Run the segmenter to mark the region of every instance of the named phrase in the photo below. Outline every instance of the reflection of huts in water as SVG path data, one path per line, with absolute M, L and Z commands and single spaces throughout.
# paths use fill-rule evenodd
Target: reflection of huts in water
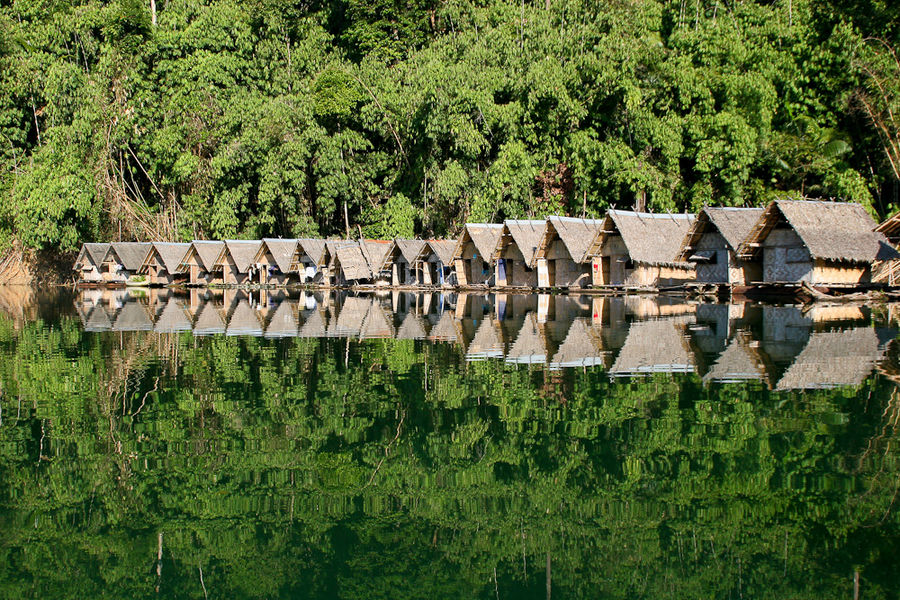
M 148 275 L 150 285 L 171 285 L 185 278 L 185 273 L 179 271 L 179 267 L 191 247 L 191 243 L 170 243 L 154 242 L 142 263 L 139 273 Z
M 520 329 L 506 355 L 506 362 L 521 364 L 544 364 L 547 360 L 547 347 L 541 325 L 537 321 L 536 315 L 530 314 L 523 319 Z
M 416 259 L 415 266 L 418 278 L 418 283 L 423 286 L 434 286 L 453 285 L 456 281 L 453 265 L 453 258 L 457 243 L 457 240 L 426 240 Z
M 663 296 L 630 295 L 623 298 L 623 303 L 626 313 L 639 319 L 645 319 L 659 317 L 667 317 L 692 314 L 696 313 L 697 305 L 693 303 L 688 303 L 682 298 Z
M 758 350 L 758 344 L 744 334 L 739 334 L 732 338 L 726 347 L 717 358 L 703 378 L 704 382 L 729 383 L 737 383 L 749 381 L 760 381 L 769 386 L 769 374 L 765 360 Z
M 500 328 L 498 322 L 490 318 L 484 318 L 479 324 L 466 349 L 466 361 L 476 361 L 497 358 L 503 358 L 504 354 L 504 344 Z
M 681 284 L 692 280 L 696 277 L 692 264 L 678 261 L 681 244 L 694 219 L 694 214 L 657 214 L 610 210 L 601 229 L 591 243 L 588 253 L 592 258 L 592 282 L 594 286 L 662 287 Z
M 259 285 L 282 286 L 287 285 L 290 281 L 291 275 L 297 273 L 292 268 L 292 260 L 298 251 L 299 239 L 286 239 L 264 238 L 260 243 L 252 261 L 258 270 L 258 281 Z
M 458 285 L 463 286 L 489 284 L 492 278 L 491 260 L 504 226 L 500 224 L 467 224 L 457 241 L 453 256 L 454 262 L 454 267 Z
M 280 301 L 265 323 L 264 337 L 271 338 L 292 337 L 297 335 L 297 322 L 294 309 L 295 301 L 286 298 Z
M 495 286 L 500 287 L 537 287 L 538 282 L 536 269 L 537 251 L 546 229 L 546 220 L 505 220 L 503 226 L 500 237 L 494 249 L 492 257 L 495 268 Z
M 262 335 L 262 325 L 258 313 L 246 298 L 241 298 L 234 307 L 229 316 L 226 328 L 226 335 L 235 336 L 258 336 Z
M 302 322 L 297 333 L 298 337 L 309 338 L 319 338 L 327 336 L 327 330 L 326 313 L 322 310 L 316 309 L 302 312 Z
M 432 341 L 437 341 L 456 342 L 459 338 L 459 332 L 457 328 L 457 322 L 450 310 L 442 312 L 440 317 L 430 330 L 428 339 Z
M 776 390 L 831 388 L 845 386 L 859 386 L 870 374 L 883 355 L 876 332 L 872 327 L 856 327 L 846 329 L 812 332 L 806 345 L 778 382 Z
M 684 334 L 685 317 L 632 322 L 628 330 L 627 337 L 610 371 L 611 375 L 619 376 L 642 375 L 656 373 L 692 373 L 695 369 L 695 360 Z
M 344 299 L 331 328 L 329 326 L 328 335 L 338 337 L 358 336 L 360 332 L 371 302 L 370 297 L 360 296 L 349 296 Z
M 427 336 L 427 332 L 425 328 L 425 321 L 413 312 L 409 312 L 405 316 L 397 329 L 396 335 L 396 339 L 417 340 L 425 339 Z
M 853 203 L 817 201 L 795 201 L 779 200 L 769 204 L 736 253 L 741 260 L 762 261 L 762 281 L 773 283 L 794 283 L 802 281 L 811 284 L 853 284 L 870 282 L 873 262 L 900 258 L 900 254 L 890 245 L 882 233 L 874 231 L 876 224 L 861 205 Z
M 212 301 L 207 301 L 201 305 L 194 320 L 193 333 L 198 336 L 207 335 L 221 334 L 225 333 L 225 322 L 221 313 Z
M 188 284 L 193 285 L 208 285 L 221 283 L 221 274 L 216 267 L 216 262 L 225 245 L 224 242 L 218 241 L 194 240 L 178 268 L 179 273 L 188 273 Z
M 83 325 L 85 331 L 93 332 L 100 331 L 109 331 L 112 327 L 112 323 L 110 316 L 105 307 L 101 304 L 97 304 L 86 313 Z
M 222 271 L 222 284 L 227 285 L 244 285 L 253 283 L 252 277 L 255 270 L 254 260 L 261 243 L 260 241 L 226 240 L 215 263 L 215 268 Z
M 192 330 L 192 324 L 190 316 L 181 302 L 174 298 L 170 298 L 164 305 L 154 325 L 154 331 L 158 333 L 175 333 Z
M 762 280 L 762 266 L 759 261 L 739 259 L 736 253 L 741 244 L 750 233 L 763 213 L 763 208 L 712 207 L 705 207 L 697 216 L 682 244 L 679 260 L 696 264 L 696 281 L 703 283 L 742 285 Z
M 297 240 L 290 263 L 289 272 L 297 274 L 301 283 L 313 283 L 324 282 L 324 274 L 327 269 L 329 256 L 326 246 L 326 241 L 321 239 L 302 238 Z
M 153 244 L 140 242 L 117 242 L 111 244 L 104 260 L 106 273 L 104 277 L 108 282 L 124 283 L 129 277 L 138 274 Z
M 421 240 L 412 240 L 400 238 L 395 238 L 386 258 L 391 270 L 390 283 L 394 286 L 409 286 L 416 285 L 417 281 L 415 265 L 417 257 L 425 246 L 425 242 Z
M 583 219 L 552 216 L 547 219 L 546 228 L 538 249 L 537 256 L 538 286 L 543 288 L 552 287 L 589 287 L 591 283 L 591 258 L 588 254 L 591 242 L 597 237 L 605 220 L 599 219 Z
M 386 313 L 380 302 L 376 298 L 371 298 L 369 304 L 368 309 L 362 322 L 360 329 L 360 339 L 390 338 L 394 336 L 394 330 Z
M 592 326 L 590 320 L 583 318 L 576 318 L 572 320 L 565 338 L 556 351 L 549 363 L 550 369 L 557 369 L 567 367 L 610 366 L 612 353 L 604 348 L 600 329 Z
M 762 306 L 762 318 L 763 332 L 761 342 L 761 348 L 773 363 L 783 367 L 792 362 L 806 344 L 812 327 L 812 320 L 798 308 L 793 306 Z
M 112 331 L 151 331 L 153 328 L 153 324 L 146 306 L 142 302 L 135 300 L 127 301 L 116 312 L 112 327 Z
M 77 272 L 81 282 L 90 283 L 100 283 L 106 280 L 108 271 L 104 269 L 104 262 L 107 254 L 110 248 L 110 244 L 106 243 L 85 243 L 82 247 L 76 259 L 73 270 Z

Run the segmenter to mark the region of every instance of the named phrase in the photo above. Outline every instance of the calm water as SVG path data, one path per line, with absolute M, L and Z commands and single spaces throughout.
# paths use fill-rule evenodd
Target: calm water
M 132 295 L 123 291 L 46 294 L 0 287 L 0 598 L 780 598 L 853 599 L 855 578 L 860 598 L 897 598 L 900 568 L 900 394 L 895 308 L 694 304 L 675 299 L 391 294 L 381 296 L 214 293 Z

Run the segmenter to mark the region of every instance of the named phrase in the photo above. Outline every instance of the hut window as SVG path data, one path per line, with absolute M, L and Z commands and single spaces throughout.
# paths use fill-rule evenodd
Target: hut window
M 792 248 L 787 248 L 785 254 L 785 262 L 790 263 L 800 263 L 808 261 L 808 256 L 804 248 L 800 247 L 796 247 Z

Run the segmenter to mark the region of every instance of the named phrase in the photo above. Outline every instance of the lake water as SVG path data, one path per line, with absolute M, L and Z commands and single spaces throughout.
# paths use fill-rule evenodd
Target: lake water
M 41 293 L 21 288 L 0 289 L 0 597 L 11 598 L 855 598 L 897 598 L 900 568 L 900 393 L 895 307 L 696 304 L 675 298 L 432 294 L 337 295 L 195 291 L 191 293 L 104 291 Z

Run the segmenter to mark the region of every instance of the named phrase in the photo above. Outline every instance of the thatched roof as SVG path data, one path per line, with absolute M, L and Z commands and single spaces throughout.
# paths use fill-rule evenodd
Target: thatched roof
M 626 340 L 610 370 L 610 374 L 623 376 L 656 373 L 677 373 L 694 372 L 695 361 L 684 336 L 675 319 L 658 319 L 631 322 Z
M 111 246 L 109 243 L 87 243 L 83 245 L 75 262 L 76 267 L 85 260 L 96 267 L 100 267 L 104 260 Z
M 503 224 L 466 224 L 464 229 L 457 242 L 454 252 L 453 258 L 461 258 L 465 244 L 469 241 L 471 241 L 484 261 L 489 262 L 492 258 L 503 231 Z
M 119 264 L 123 266 L 125 270 L 137 272 L 140 269 L 152 247 L 152 243 L 138 242 L 118 242 L 110 244 L 109 252 L 111 257 L 114 256 Z
M 435 254 L 440 262 L 445 266 L 452 266 L 454 252 L 457 242 L 456 240 L 428 240 L 422 250 L 422 260 L 427 260 L 428 252 Z
M 526 364 L 542 364 L 546 362 L 547 358 L 546 342 L 536 317 L 533 313 L 529 313 L 524 319 L 521 327 L 506 357 L 506 362 Z
M 298 240 L 300 250 L 318 267 L 324 266 L 326 257 L 326 241 L 322 239 L 313 239 L 306 238 Z
M 224 242 L 219 241 L 195 240 L 191 244 L 191 249 L 185 255 L 184 260 L 187 261 L 192 252 L 196 256 L 200 265 L 205 271 L 213 272 L 217 259 L 224 248 Z M 187 270 L 187 264 L 183 262 L 179 267 L 179 270 Z
M 365 258 L 371 272 L 371 277 L 375 277 L 381 272 L 390 269 L 390 256 L 391 250 L 394 246 L 394 242 L 381 240 L 359 240 L 359 247 L 362 253 Z
M 226 335 L 237 335 L 262 336 L 262 326 L 257 311 L 250 304 L 247 300 L 242 298 L 236 305 L 231 313 L 226 330 Z
M 410 266 L 414 263 L 425 246 L 426 242 L 422 240 L 412 240 L 397 238 L 395 238 L 394 243 L 396 248 Z
M 264 337 L 271 338 L 296 336 L 297 332 L 297 324 L 291 302 L 286 299 L 279 302 L 276 309 L 269 319 L 265 328 Z
M 159 256 L 161 262 L 168 273 L 173 274 L 177 272 L 180 265 L 190 250 L 191 243 L 175 243 L 153 242 L 152 249 L 147 255 L 142 265 L 142 271 L 146 270 L 154 256 Z
M 169 299 L 165 304 L 154 325 L 154 330 L 158 333 L 174 333 L 184 331 L 189 331 L 193 328 L 189 316 L 179 301 L 174 299 Z
M 549 364 L 550 368 L 576 367 L 601 365 L 607 367 L 610 359 L 610 352 L 603 352 L 600 332 L 594 330 L 589 319 L 576 318 L 572 321 L 565 339 L 559 347 Z
M 502 250 L 511 243 L 515 244 L 523 256 L 524 261 L 529 268 L 533 268 L 537 257 L 537 251 L 540 246 L 547 227 L 547 220 L 504 220 L 501 240 L 497 245 L 494 257 L 497 258 Z
M 126 301 L 116 314 L 115 320 L 112 326 L 112 331 L 148 331 L 153 329 L 153 324 L 147 310 L 140 302 L 134 301 Z
M 599 256 L 606 239 L 614 232 L 619 232 L 632 261 L 653 265 L 689 265 L 678 262 L 682 243 L 695 218 L 693 214 L 657 214 L 615 210 L 609 210 L 601 230 L 593 241 L 588 252 L 589 256 Z
M 277 267 L 282 274 L 286 274 L 293 271 L 291 262 L 298 245 L 299 240 L 296 239 L 264 238 L 261 242 L 254 257 L 253 262 L 261 262 L 266 253 L 271 253 Z
M 216 266 L 224 266 L 227 260 L 227 256 L 230 255 L 239 273 L 247 273 L 253 264 L 259 249 L 261 245 L 261 241 L 257 240 L 250 241 L 244 240 L 226 240 L 222 249 L 216 260 Z
M 498 325 L 493 319 L 485 318 L 480 323 L 471 341 L 468 345 L 466 352 L 466 360 L 471 361 L 482 360 L 492 358 L 502 358 L 504 354 L 504 345 Z
M 336 248 L 336 258 L 345 279 L 350 280 L 368 279 L 372 277 L 372 272 L 368 262 L 359 245 L 356 244 L 352 245 L 343 245 Z
M 847 329 L 817 332 L 812 332 L 806 345 L 775 387 L 779 390 L 829 388 L 844 386 L 859 386 L 867 378 L 883 355 L 876 332 L 872 327 L 855 327 Z
M 769 204 L 751 232 L 737 250 L 743 259 L 757 255 L 763 242 L 773 228 L 783 219 L 797 234 L 813 259 L 862 263 L 900 258 L 900 254 L 891 246 L 883 233 L 875 231 L 876 223 L 860 204 L 843 202 L 778 200 Z
M 764 212 L 764 208 L 716 207 L 706 207 L 700 211 L 684 240 L 679 260 L 687 261 L 704 233 L 717 231 L 721 234 L 730 250 L 735 251 L 749 234 Z
M 588 253 L 591 243 L 597 236 L 602 229 L 604 219 L 585 219 L 555 216 L 547 218 L 547 227 L 542 244 L 542 251 L 548 248 L 554 237 L 558 237 L 562 242 L 574 262 L 582 263 L 590 261 Z
M 397 329 L 396 335 L 396 339 L 424 339 L 428 336 L 425 328 L 425 324 L 422 318 L 411 312 L 405 316 L 405 317 L 400 325 Z

